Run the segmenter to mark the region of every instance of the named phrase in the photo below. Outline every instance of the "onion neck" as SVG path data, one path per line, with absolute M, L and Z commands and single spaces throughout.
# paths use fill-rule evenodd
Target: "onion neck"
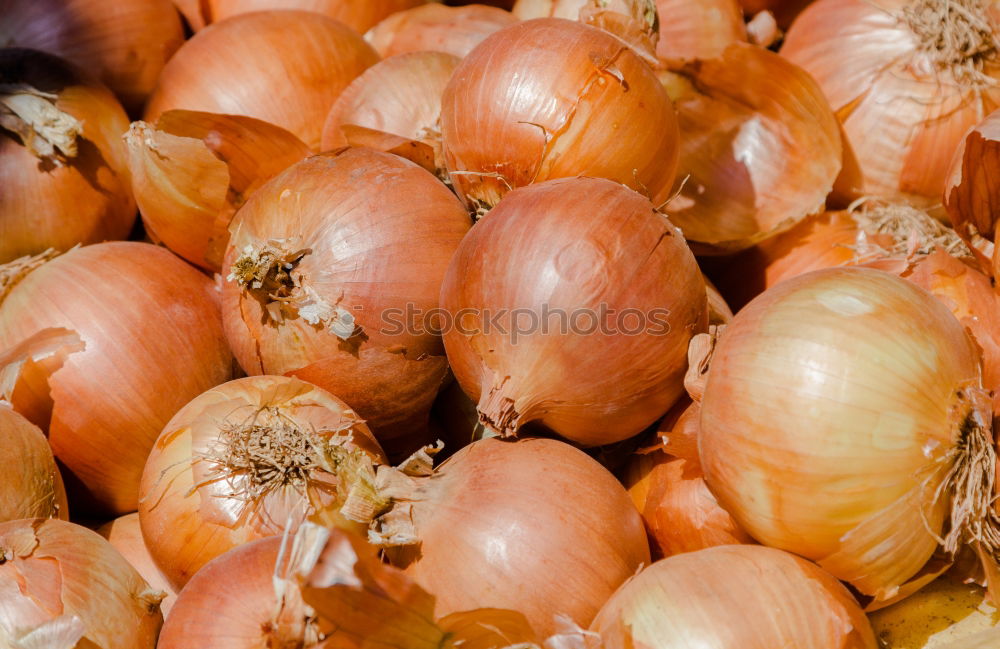
M 972 259 L 972 252 L 955 232 L 923 211 L 908 205 L 889 203 L 865 197 L 857 200 L 848 207 L 848 213 L 863 233 L 871 235 L 887 235 L 893 243 L 887 248 L 866 237 L 859 237 L 853 247 L 859 262 L 891 257 L 922 258 L 939 248 L 959 259 Z
M 59 166 L 77 155 L 77 138 L 82 130 L 82 123 L 71 115 L 57 108 L 58 95 L 40 91 L 26 84 L 0 84 L 0 126 L 17 135 L 24 146 L 37 157 Z
M 516 438 L 523 419 L 522 415 L 515 406 L 515 399 L 509 396 L 513 391 L 508 377 L 484 392 L 477 407 L 479 415 L 479 422 L 496 437 L 505 438 Z
M 916 36 L 919 50 L 929 56 L 939 69 L 949 70 L 958 81 L 976 87 L 994 85 L 995 81 L 983 72 L 985 64 L 995 61 L 1000 50 L 1000 42 L 996 35 L 997 27 L 992 20 L 984 0 L 913 0 L 902 12 L 902 20 Z

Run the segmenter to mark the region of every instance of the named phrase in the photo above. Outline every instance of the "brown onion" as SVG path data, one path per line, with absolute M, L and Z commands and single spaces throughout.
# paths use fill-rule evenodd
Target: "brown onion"
M 864 173 L 863 192 L 924 207 L 939 205 L 952 155 L 967 130 L 1000 105 L 1000 61 L 997 48 L 1000 31 L 1000 7 L 992 0 L 817 0 L 802 13 L 788 33 L 780 53 L 815 77 L 840 119 Z
M 476 4 L 460 7 L 448 7 L 433 3 L 419 6 L 393 14 L 380 22 L 365 35 L 366 39 L 382 57 L 386 58 L 410 52 L 425 51 L 445 52 L 461 58 L 465 56 L 490 34 L 517 22 L 517 18 L 499 8 Z
M 711 548 L 664 559 L 648 567 L 620 588 L 601 610 L 590 629 L 599 634 L 606 649 L 646 647 L 650 649 L 687 649 L 695 646 L 716 649 L 774 649 L 781 646 L 817 649 L 876 649 L 878 645 L 869 622 L 851 594 L 836 579 L 813 564 L 788 553 L 765 547 L 736 545 Z
M 131 196 L 124 147 L 119 136 L 127 129 L 128 120 L 118 101 L 107 89 L 86 77 L 82 71 L 51 55 L 28 50 L 0 49 L 0 172 L 5 188 L 0 194 L 0 264 L 24 255 L 38 254 L 49 248 L 65 250 L 77 244 L 127 237 L 135 218 L 135 204 Z
M 470 226 L 469 216 L 452 193 L 426 170 L 396 156 L 366 149 L 348 149 L 309 158 L 289 168 L 255 192 L 234 218 L 224 268 L 231 272 L 223 288 L 223 317 L 228 339 L 243 369 L 250 374 L 296 375 L 339 396 L 365 419 L 391 455 L 406 455 L 424 442 L 429 410 L 448 368 L 440 338 L 428 325 L 426 318 L 438 305 L 438 294 L 450 258 Z
M 547 18 L 523 22 L 491 35 L 461 62 L 442 98 L 442 131 L 445 157 L 454 187 L 470 206 L 481 210 L 493 207 L 505 193 L 516 187 L 555 178 L 583 175 L 608 178 L 647 194 L 656 205 L 668 198 L 676 169 L 678 132 L 672 104 L 650 68 L 639 57 L 606 32 L 566 20 Z
M 806 8 L 814 0 L 739 0 L 739 3 L 748 16 L 753 16 L 762 12 L 769 12 L 774 15 L 779 26 L 783 29 L 787 29 L 800 12 Z
M 612 181 L 588 177 L 551 181 L 513 191 L 463 241 L 453 259 L 441 292 L 442 307 L 458 321 L 444 335 L 449 361 L 464 390 L 477 402 L 482 422 L 503 436 L 515 436 L 524 424 L 536 420 L 567 439 L 588 446 L 607 444 L 633 436 L 658 419 L 682 394 L 688 342 L 708 324 L 705 285 L 694 258 L 677 229 L 643 197 Z
M 344 507 L 357 480 L 351 463 L 385 463 L 383 452 L 367 427 L 344 402 L 314 385 L 289 377 L 257 376 L 231 381 L 205 392 L 180 409 L 166 425 L 147 460 L 140 489 L 139 511 L 143 534 L 153 558 L 172 585 L 180 589 L 205 563 L 244 542 L 294 530 L 307 517 L 331 525 L 362 530 Z
M 162 620 L 158 605 L 162 592 L 153 590 L 116 550 L 96 533 L 81 526 L 60 520 L 24 519 L 0 523 L 0 642 L 5 647 L 36 647 L 48 649 L 69 649 L 88 647 L 134 649 L 154 649 Z
M 233 362 L 223 336 L 215 288 L 210 280 L 162 248 L 143 243 L 111 242 L 78 248 L 44 264 L 23 277 L 0 303 L 0 349 L 12 345 L 48 327 L 63 327 L 77 332 L 85 347 L 58 359 L 60 364 L 47 364 L 24 373 L 11 399 L 16 409 L 47 431 L 56 457 L 66 467 L 71 496 L 87 507 L 108 513 L 125 513 L 136 510 L 140 475 L 149 450 L 166 421 L 190 398 L 229 378 Z
M 10 460 L 9 465 L 0 475 L 0 522 L 28 518 L 54 518 L 69 519 L 67 498 L 60 472 L 55 463 L 51 449 L 42 431 L 9 407 L 6 403 L 0 401 L 0 439 L 3 443 L 4 453 Z
M 678 61 L 716 58 L 722 56 L 729 44 L 747 41 L 747 29 L 744 23 L 743 14 L 737 0 L 655 0 L 659 17 L 659 38 L 656 49 L 657 56 L 664 61 Z
M 301 140 L 282 128 L 248 117 L 175 110 L 163 113 L 155 125 L 139 122 L 133 123 L 125 137 L 133 188 L 148 236 L 165 245 L 186 260 L 213 271 L 219 271 L 228 239 L 228 225 L 234 213 L 258 186 L 292 164 L 309 155 L 309 149 Z
M 357 33 L 331 18 L 304 11 L 282 10 L 238 15 L 201 31 L 181 48 L 164 69 L 157 87 L 146 108 L 145 121 L 153 123 L 167 110 L 183 109 L 254 117 L 286 129 L 314 149 L 319 146 L 323 120 L 337 96 L 353 79 L 378 60 L 378 56 Z
M 383 19 L 393 14 L 424 4 L 428 0 L 231 0 L 200 0 L 196 3 L 188 3 L 182 10 L 195 30 L 199 30 L 206 25 L 219 22 L 234 15 L 267 10 L 301 10 L 324 14 L 343 23 L 359 33 L 363 33 Z
M 103 0 L 6 0 L 0 19 L 0 42 L 5 47 L 21 47 L 45 51 L 63 58 L 84 69 L 115 92 L 129 111 L 140 111 L 166 62 L 181 45 L 184 39 L 180 18 L 170 0 L 117 0 L 110 2 Z
M 96 530 L 104 538 L 119 552 L 149 585 L 152 589 L 164 592 L 166 597 L 160 602 L 160 609 L 164 617 L 168 615 L 176 598 L 176 593 L 154 562 L 142 536 L 138 513 L 132 513 L 112 520 Z

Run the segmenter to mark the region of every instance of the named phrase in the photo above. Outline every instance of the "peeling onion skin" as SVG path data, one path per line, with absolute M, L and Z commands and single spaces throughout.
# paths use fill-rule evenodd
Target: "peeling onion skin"
M 56 518 L 70 520 L 66 493 L 60 473 L 47 440 L 41 430 L 0 401 L 0 435 L 5 455 L 12 460 L 11 465 L 0 473 L 0 522 L 29 518 Z
M 401 331 L 379 317 L 393 309 L 405 310 L 408 303 L 425 313 L 438 307 L 439 291 L 451 256 L 471 226 L 470 217 L 455 196 L 429 172 L 397 156 L 359 148 L 318 155 L 294 165 L 255 193 L 234 218 L 224 269 L 228 269 L 247 246 L 261 245 L 272 239 L 288 239 L 293 249 L 310 248 L 296 269 L 323 299 L 350 312 L 367 338 L 343 341 L 331 332 L 297 317 L 277 326 L 268 322 L 260 302 L 229 280 L 223 286 L 223 320 L 228 340 L 241 366 L 249 375 L 268 374 L 295 376 L 330 391 L 351 406 L 366 421 L 390 456 L 410 453 L 424 442 L 431 405 L 446 376 L 447 362 L 440 337 L 429 331 Z
M 103 537 L 117 550 L 153 589 L 162 591 L 167 595 L 160 603 L 160 609 L 164 617 L 168 615 L 177 597 L 174 589 L 156 566 L 145 544 L 140 527 L 138 513 L 131 513 L 112 520 L 95 531 Z
M 290 131 L 313 149 L 319 148 L 323 120 L 339 93 L 359 74 L 379 60 L 378 55 L 358 34 L 336 20 L 305 11 L 281 10 L 238 15 L 204 29 L 184 44 L 164 69 L 157 87 L 146 108 L 144 121 L 155 122 L 166 110 L 181 109 L 255 117 Z
M 0 131 L 0 175 L 5 190 L 0 193 L 0 264 L 22 256 L 38 254 L 49 248 L 66 250 L 77 244 L 127 237 L 136 217 L 121 134 L 128 128 L 128 119 L 120 104 L 108 89 L 87 77 L 83 71 L 50 54 L 20 49 L 0 49 L 0 84 L 26 84 L 44 92 L 57 94 L 56 108 L 82 122 L 82 130 L 76 139 L 78 153 L 61 166 L 42 160 L 26 148 L 17 136 L 6 130 Z
M 441 305 L 453 315 L 467 308 L 476 311 L 463 319 L 464 331 L 454 327 L 443 336 L 453 372 L 465 391 L 478 405 L 482 420 L 503 435 L 514 435 L 527 422 L 536 421 L 569 440 L 588 447 L 612 443 L 635 435 L 661 417 L 682 394 L 688 341 L 707 327 L 706 288 L 695 259 L 678 231 L 647 199 L 610 180 L 569 177 L 514 190 L 465 238 L 454 257 L 441 292 Z M 486 331 L 486 314 L 528 308 L 540 318 L 547 304 L 550 313 L 560 308 L 570 315 L 580 308 L 597 314 L 603 305 L 620 313 L 633 308 L 645 315 L 639 335 L 619 335 L 598 330 L 586 335 L 582 320 L 578 331 L 561 334 L 559 319 L 552 317 L 547 334 L 540 329 L 513 341 L 495 326 Z M 655 309 L 669 309 L 668 333 L 663 334 Z M 622 327 L 636 327 L 635 322 L 623 318 Z
M 557 18 L 543 18 L 520 23 L 491 35 L 469 54 L 455 72 L 442 98 L 442 132 L 446 164 L 457 192 L 474 208 L 493 207 L 508 190 L 550 179 L 583 175 L 608 178 L 648 195 L 657 206 L 668 198 L 677 168 L 679 132 L 671 101 L 647 64 L 615 37 L 596 28 Z
M 129 112 L 138 112 L 153 89 L 165 64 L 185 40 L 180 17 L 169 0 L 117 0 L 113 2 L 102 0 L 6 0 L 0 18 L 0 42 L 5 47 L 24 47 L 48 52 L 72 62 L 96 77 L 116 93 Z
M 11 551 L 11 558 L 0 565 L 0 637 L 30 629 L 61 615 L 75 616 L 81 620 L 85 629 L 83 639 L 75 646 L 102 649 L 154 649 L 162 621 L 158 603 L 160 594 L 150 588 L 135 569 L 100 535 L 82 526 L 60 520 L 25 519 L 0 523 L 0 556 Z
M 460 7 L 451 7 L 430 3 L 396 13 L 386 18 L 366 33 L 365 38 L 384 59 L 409 52 L 428 51 L 446 52 L 461 59 L 492 33 L 519 22 L 512 14 L 499 8 L 476 4 Z
M 758 546 L 730 545 L 677 555 L 654 563 L 627 582 L 607 601 L 590 628 L 601 636 L 607 649 L 646 647 L 652 649 L 773 649 L 777 647 L 797 647 L 815 649 L 875 649 L 879 647 L 867 618 L 851 594 L 835 578 L 808 561 L 782 551 Z
M 556 632 L 555 615 L 566 614 L 579 624 L 587 625 L 614 590 L 650 558 L 642 521 L 621 484 L 592 458 L 565 443 L 546 439 L 527 439 L 514 442 L 486 438 L 465 447 L 438 468 L 433 477 L 424 480 L 413 503 L 413 518 L 420 547 L 389 549 L 390 559 L 437 597 L 435 617 L 478 608 L 500 608 L 522 612 L 541 638 Z
M 808 557 L 863 593 L 884 601 L 920 570 L 939 546 L 927 528 L 940 535 L 950 498 L 931 500 L 938 477 L 925 486 L 917 476 L 926 476 L 930 466 L 956 444 L 959 427 L 967 413 L 988 421 L 988 401 L 972 396 L 981 392 L 979 354 L 970 337 L 944 304 L 914 285 L 882 271 L 863 268 L 833 268 L 805 274 L 776 285 L 741 310 L 715 347 L 703 396 L 699 452 L 707 483 L 723 507 L 758 541 Z
M 119 514 L 136 511 L 141 472 L 150 449 L 164 425 L 180 406 L 205 390 L 230 378 L 233 360 L 223 334 L 216 291 L 213 282 L 163 248 L 137 242 L 110 242 L 78 248 L 39 267 L 18 283 L 0 305 L 0 348 L 6 348 L 47 327 L 64 327 L 78 333 L 86 349 L 69 354 L 64 364 L 48 377 L 49 396 L 43 380 L 40 389 L 26 380 L 15 390 L 12 401 L 17 411 L 38 413 L 44 420 L 33 422 L 46 430 L 56 458 L 66 467 L 73 504 L 94 513 Z
M 216 23 L 233 16 L 252 12 L 272 10 L 301 10 L 323 14 L 346 25 L 359 33 L 363 33 L 391 14 L 422 5 L 427 0 L 233 0 L 200 0 L 200 6 L 186 12 L 199 11 L 195 21 L 205 24 Z

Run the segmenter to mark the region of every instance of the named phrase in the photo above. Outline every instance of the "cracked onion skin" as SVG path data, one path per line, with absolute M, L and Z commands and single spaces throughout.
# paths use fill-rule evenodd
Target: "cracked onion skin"
M 466 236 L 453 259 L 441 292 L 441 304 L 452 315 L 471 308 L 472 312 L 461 319 L 462 325 L 445 331 L 444 340 L 453 372 L 466 393 L 477 402 L 481 420 L 503 436 L 516 436 L 521 426 L 534 420 L 571 441 L 588 447 L 607 444 L 634 436 L 664 414 L 683 393 L 683 375 L 687 368 L 687 346 L 692 337 L 707 328 L 707 301 L 705 284 L 694 257 L 678 230 L 641 195 L 609 180 L 582 177 L 554 180 L 513 191 Z M 527 309 L 541 321 L 542 313 L 550 313 L 547 332 L 540 327 L 513 341 L 515 318 L 507 318 L 507 334 L 490 324 L 489 314 L 500 314 L 504 310 Z M 586 309 L 575 328 L 564 331 L 555 310 L 562 310 L 568 315 Z M 620 332 L 636 329 L 638 321 L 624 315 L 627 309 L 642 313 L 642 326 L 630 336 Z M 604 318 L 608 327 L 589 329 L 586 323 Z M 670 313 L 661 322 L 662 309 Z
M 657 206 L 668 199 L 678 164 L 678 129 L 672 103 L 650 67 L 617 37 L 594 27 L 559 18 L 543 18 L 526 21 L 492 34 L 467 56 L 455 71 L 442 99 L 442 133 L 446 164 L 457 192 L 474 208 L 492 208 L 509 189 L 556 178 L 582 175 L 612 179 L 647 195 Z

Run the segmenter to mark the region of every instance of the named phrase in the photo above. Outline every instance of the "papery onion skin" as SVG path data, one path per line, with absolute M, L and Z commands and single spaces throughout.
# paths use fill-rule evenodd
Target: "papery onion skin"
M 140 527 L 138 513 L 131 513 L 112 520 L 95 531 L 103 537 L 121 554 L 149 585 L 152 589 L 165 592 L 166 596 L 160 603 L 160 609 L 165 619 L 177 598 L 173 588 L 154 563 L 145 544 Z
M 309 470 L 310 481 L 290 480 L 258 496 L 250 496 L 251 475 L 246 470 L 211 459 L 212 452 L 224 443 L 223 429 L 229 425 L 245 425 L 256 418 L 263 426 L 266 417 L 259 412 L 263 407 L 275 410 L 280 418 L 304 431 L 322 433 L 324 437 L 352 436 L 343 447 L 367 453 L 375 463 L 385 463 L 383 452 L 365 424 L 341 401 L 324 390 L 294 378 L 270 376 L 257 376 L 233 380 L 203 393 L 181 408 L 164 428 L 146 463 L 140 490 L 139 513 L 144 537 L 154 560 L 174 588 L 182 588 L 203 565 L 242 543 L 288 531 L 292 533 L 306 516 L 344 527 L 358 525 L 343 518 L 336 510 L 337 477 L 319 468 Z M 257 459 L 261 472 L 271 466 Z M 282 448 L 275 433 L 273 448 Z
M 152 91 L 165 64 L 183 42 L 184 37 L 180 18 L 170 0 L 122 0 L 111 2 L 100 0 L 8 0 L 0 17 L 0 40 L 4 47 L 22 47 L 49 52 L 70 61 L 93 75 L 115 92 L 129 111 L 140 111 L 145 100 Z
M 0 84 L 15 86 L 25 84 L 44 92 L 58 95 L 53 104 L 57 110 L 72 116 L 83 125 L 77 138 L 77 155 L 59 163 L 48 159 L 43 160 L 30 151 L 12 131 L 0 131 L 0 175 L 4 180 L 4 191 L 0 193 L 0 264 L 22 256 L 38 254 L 49 248 L 66 250 L 77 244 L 127 237 L 135 218 L 135 204 L 132 198 L 121 134 L 127 129 L 128 119 L 122 107 L 108 89 L 87 77 L 84 72 L 51 54 L 21 49 L 0 49 Z
M 748 16 L 752 16 L 762 11 L 770 11 L 775 17 L 781 29 L 787 29 L 797 15 L 809 5 L 814 0 L 739 0 L 739 3 Z
M 554 440 L 528 439 L 512 442 L 484 438 L 462 449 L 420 486 L 411 512 L 419 547 L 390 549 L 390 559 L 437 597 L 436 616 L 483 607 L 511 609 L 523 613 L 535 631 L 545 638 L 556 630 L 555 615 L 564 614 L 581 624 L 587 624 L 610 594 L 641 565 L 650 560 L 642 521 L 619 482 L 593 459 L 566 444 Z
M 11 460 L 11 465 L 0 474 L 0 522 L 29 518 L 58 518 L 69 521 L 67 497 L 59 469 L 56 465 L 46 438 L 39 428 L 4 404 L 0 402 L 0 435 L 5 453 Z
M 163 425 L 185 401 L 230 377 L 233 362 L 223 334 L 214 283 L 164 249 L 143 243 L 111 242 L 78 248 L 41 266 L 19 282 L 0 305 L 0 348 L 8 347 L 47 327 L 64 327 L 78 333 L 86 348 L 70 354 L 62 366 L 44 382 L 26 380 L 13 392 L 14 409 L 41 417 L 35 423 L 47 431 L 56 458 L 66 467 L 71 496 L 87 509 L 110 514 L 128 513 L 137 507 L 139 481 L 146 457 Z
M 416 449 L 390 449 L 388 441 L 428 443 L 423 437 L 430 407 L 446 376 L 447 365 L 440 337 L 423 322 L 414 327 L 405 326 L 407 308 L 426 315 L 438 306 L 438 297 L 448 261 L 472 224 L 467 213 L 452 193 L 426 170 L 395 156 L 366 149 L 349 149 L 308 158 L 279 175 L 256 192 L 234 218 L 224 268 L 230 268 L 248 247 L 261 246 L 272 240 L 286 240 L 290 251 L 310 249 L 293 271 L 325 300 L 353 316 L 354 331 L 345 342 L 325 326 L 307 324 L 304 318 L 288 319 L 274 327 L 260 302 L 231 280 L 223 285 L 223 319 L 227 337 L 241 366 L 249 374 L 280 374 L 296 376 L 337 394 L 367 422 L 391 456 Z
M 601 636 L 607 649 L 644 646 L 653 649 L 684 649 L 695 646 L 717 649 L 772 649 L 776 647 L 808 647 L 812 649 L 877 649 L 877 643 L 868 620 L 849 591 L 833 577 L 811 563 L 786 552 L 759 546 L 722 546 L 674 556 L 652 564 L 620 588 L 603 607 L 590 628 Z
M 238 15 L 204 29 L 184 45 L 165 67 L 145 112 L 145 122 L 155 122 L 166 110 L 181 109 L 249 116 L 277 125 L 291 132 L 313 149 L 319 146 L 323 120 L 337 96 L 356 76 L 378 61 L 378 55 L 357 33 L 333 19 L 307 11 L 281 10 Z
M 6 636 L 25 631 L 63 615 L 79 617 L 85 630 L 79 647 L 112 647 L 126 649 L 154 649 L 162 621 L 158 603 L 162 594 L 150 588 L 135 569 L 104 539 L 96 533 L 76 524 L 54 519 L 26 519 L 0 523 L 0 555 L 7 559 L 0 564 L 0 600 L 5 604 L 0 611 L 0 635 Z
M 721 56 L 731 43 L 748 41 L 742 12 L 737 0 L 655 0 L 659 17 L 659 38 L 656 48 L 657 57 L 666 61 L 708 59 Z
M 492 208 L 509 189 L 556 178 L 583 175 L 608 178 L 648 195 L 657 206 L 668 198 L 676 170 L 679 135 L 671 101 L 648 66 L 616 37 L 595 28 L 554 17 L 523 22 L 493 34 L 470 53 L 456 70 L 442 98 L 442 132 L 446 163 L 456 190 L 474 208 Z
M 927 292 L 886 272 L 863 268 L 833 268 L 809 273 L 776 285 L 741 310 L 715 347 L 703 396 L 699 448 L 706 481 L 724 508 L 757 540 L 810 558 L 859 590 L 880 600 L 892 597 L 900 585 L 917 573 L 936 550 L 949 498 L 933 498 L 934 488 L 944 477 L 931 471 L 946 453 L 956 445 L 959 435 L 977 435 L 976 430 L 965 431 L 963 422 L 990 419 L 981 400 L 979 353 L 964 329 L 944 305 Z
M 384 19 L 366 33 L 365 38 L 384 59 L 409 52 L 426 51 L 435 51 L 448 53 L 460 58 L 465 56 L 489 35 L 519 21 L 510 13 L 498 8 L 476 4 L 460 7 L 448 7 L 431 3 L 396 13 Z
M 463 241 L 452 261 L 441 292 L 441 304 L 449 313 L 462 315 L 461 328 L 453 327 L 443 335 L 454 374 L 467 394 L 478 402 L 482 421 L 504 436 L 514 435 L 526 422 L 537 421 L 567 439 L 586 446 L 609 444 L 635 435 L 660 417 L 681 396 L 688 341 L 708 326 L 705 284 L 692 254 L 677 229 L 642 196 L 610 180 L 571 177 L 514 190 Z M 500 329 L 489 321 L 517 309 L 530 311 L 538 325 L 512 339 L 516 327 L 525 327 L 524 318 L 508 317 Z M 668 323 L 660 322 L 661 308 L 669 312 Z M 585 315 L 574 325 L 575 312 Z M 626 312 L 640 315 L 638 320 L 627 317 Z
M 362 2 L 355 0 L 202 0 L 201 14 L 205 23 L 215 23 L 235 15 L 259 11 L 274 10 L 301 10 L 323 14 L 348 26 L 359 33 L 363 33 L 391 14 L 422 5 L 427 0 L 366 0 Z

